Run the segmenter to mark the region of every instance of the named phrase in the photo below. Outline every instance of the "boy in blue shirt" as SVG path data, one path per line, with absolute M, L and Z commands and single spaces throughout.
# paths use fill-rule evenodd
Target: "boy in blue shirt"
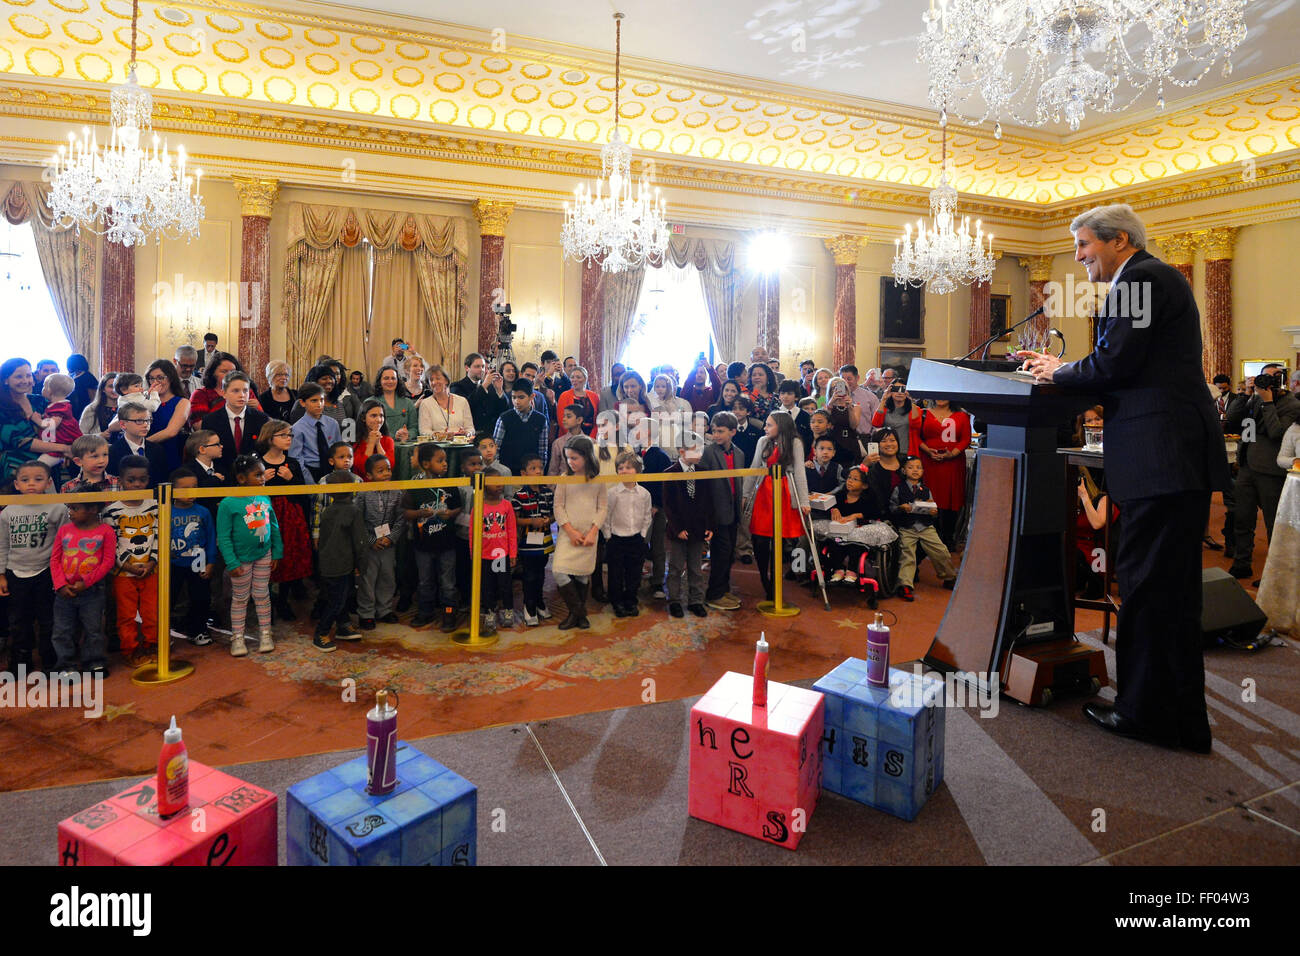
M 341 431 L 338 421 L 324 414 L 326 402 L 323 388 L 315 382 L 308 382 L 298 391 L 298 399 L 305 412 L 292 426 L 292 442 L 289 453 L 317 483 L 332 470 L 330 462 L 330 446 L 341 440 Z
M 199 646 L 211 644 L 212 640 L 206 630 L 211 600 L 211 580 L 219 559 L 217 550 L 214 521 L 210 509 L 198 504 L 195 499 L 186 497 L 186 492 L 199 486 L 198 476 L 190 469 L 182 467 L 172 472 L 170 478 L 174 493 L 170 527 L 173 592 L 185 588 L 188 596 L 188 606 L 183 620 L 177 621 L 170 632 Z

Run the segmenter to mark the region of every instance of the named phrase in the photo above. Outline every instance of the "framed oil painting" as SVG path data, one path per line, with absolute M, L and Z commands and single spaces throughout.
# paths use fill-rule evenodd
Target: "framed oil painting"
M 924 342 L 924 288 L 915 288 L 907 285 L 899 286 L 891 276 L 881 276 L 879 342 L 911 343 L 919 345 Z

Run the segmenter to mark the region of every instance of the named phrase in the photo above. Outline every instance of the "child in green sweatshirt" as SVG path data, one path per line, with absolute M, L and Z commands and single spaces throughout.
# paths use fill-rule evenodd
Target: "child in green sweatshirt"
M 270 575 L 284 552 L 277 521 L 269 499 L 262 495 L 229 497 L 222 500 L 217 513 L 217 545 L 229 571 L 232 588 L 231 624 L 232 635 L 231 654 L 239 658 L 247 654 L 244 634 L 248 600 L 251 592 L 260 627 L 259 653 L 274 650 L 271 628 Z M 233 477 L 238 487 L 261 487 L 264 482 L 264 466 L 256 456 L 242 455 L 234 460 Z

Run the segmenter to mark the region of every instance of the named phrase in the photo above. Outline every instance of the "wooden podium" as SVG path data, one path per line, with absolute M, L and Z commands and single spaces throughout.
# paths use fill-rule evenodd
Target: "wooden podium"
M 978 453 L 978 472 L 967 545 L 955 590 L 924 662 L 942 671 L 956 671 L 986 691 L 993 674 L 998 674 L 997 689 L 1026 704 L 1044 704 L 1052 698 L 1052 688 L 1089 687 L 1093 677 L 1106 684 L 1104 657 L 1076 641 L 1065 544 L 1068 516 L 1061 506 L 1066 494 L 1065 477 L 1057 451 L 1057 428 L 1071 417 L 1097 402 L 1096 397 L 1052 384 L 1037 384 L 1031 376 L 1016 372 L 1017 361 L 915 360 L 908 377 L 908 393 L 924 398 L 948 398 L 985 423 L 985 439 Z

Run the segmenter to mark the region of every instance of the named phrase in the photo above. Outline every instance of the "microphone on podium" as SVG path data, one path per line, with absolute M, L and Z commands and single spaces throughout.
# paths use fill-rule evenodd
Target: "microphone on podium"
M 1000 337 L 1027 323 L 1038 316 L 1045 314 L 1045 305 L 1040 307 L 1008 328 L 993 334 L 987 339 L 957 361 L 963 361 L 970 358 L 974 353 L 983 349 L 980 361 L 986 360 L 989 346 Z

